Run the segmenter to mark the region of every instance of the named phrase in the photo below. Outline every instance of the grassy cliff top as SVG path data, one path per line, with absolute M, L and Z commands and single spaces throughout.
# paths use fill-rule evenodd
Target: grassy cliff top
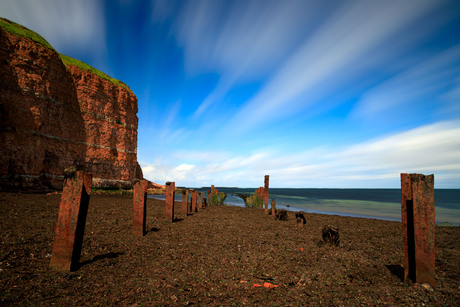
M 123 87 L 128 90 L 131 91 L 128 86 L 124 83 L 120 81 L 109 76 L 103 72 L 83 62 L 65 55 L 61 54 L 60 55 L 61 59 L 66 66 L 71 65 L 77 66 L 78 67 L 84 70 L 86 70 L 96 75 L 101 78 L 105 79 L 111 82 L 116 85 Z
M 6 31 L 14 35 L 28 39 L 40 44 L 46 47 L 54 50 L 54 48 L 41 36 L 37 33 L 21 25 L 11 21 L 5 18 L 0 17 L 0 27 L 1 27 Z
M 54 48 L 41 36 L 37 33 L 21 25 L 9 20 L 5 18 L 0 17 L 0 26 L 6 31 L 12 34 L 35 42 L 46 47 L 54 50 Z M 93 73 L 99 77 L 107 80 L 111 82 L 116 85 L 121 86 L 130 91 L 131 91 L 127 85 L 120 81 L 111 77 L 106 74 L 83 62 L 70 57 L 65 55 L 60 54 L 61 60 L 66 66 L 70 65 L 74 65 L 82 69 L 89 71 Z

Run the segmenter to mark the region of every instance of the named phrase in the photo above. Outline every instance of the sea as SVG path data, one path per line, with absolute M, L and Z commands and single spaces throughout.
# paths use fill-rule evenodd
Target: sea
M 320 189 L 306 188 L 302 189 L 296 188 L 269 188 L 269 205 L 272 199 L 276 200 L 276 205 L 277 209 L 284 209 L 292 211 L 302 211 L 310 213 L 315 213 L 368 218 L 396 221 L 401 221 L 401 189 Z M 460 189 L 435 189 L 435 216 L 436 224 L 444 224 L 456 226 L 460 226 Z M 226 205 L 244 207 L 245 203 L 237 194 L 253 194 L 256 188 L 216 188 L 221 192 L 227 193 L 227 197 L 224 202 Z M 210 188 L 196 188 L 205 195 Z M 164 199 L 164 195 L 151 195 L 152 198 Z M 181 194 L 175 194 L 175 201 L 181 201 Z

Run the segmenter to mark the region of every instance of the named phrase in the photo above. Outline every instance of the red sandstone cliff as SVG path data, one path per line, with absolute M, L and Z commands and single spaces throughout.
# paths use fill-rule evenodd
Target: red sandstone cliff
M 136 97 L 131 91 L 93 74 L 76 66 L 70 65 L 68 69 L 74 81 L 85 128 L 86 162 L 91 168 L 93 175 L 93 185 L 100 186 L 130 186 L 136 174 L 137 160 L 137 135 L 138 119 L 136 114 L 138 110 Z
M 137 98 L 130 90 L 115 84 L 88 71 L 72 65 L 66 67 L 56 51 L 34 41 L 9 33 L 0 27 L 0 143 L 0 188 L 8 189 L 45 190 L 49 188 L 58 189 L 62 187 L 64 169 L 70 166 L 76 166 L 93 174 L 93 185 L 103 187 L 130 187 L 135 176 L 142 177 L 142 172 L 137 163 Z

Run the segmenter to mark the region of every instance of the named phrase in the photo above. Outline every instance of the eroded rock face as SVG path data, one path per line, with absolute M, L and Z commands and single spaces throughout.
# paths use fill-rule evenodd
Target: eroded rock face
M 0 188 L 34 191 L 62 188 L 64 168 L 75 166 L 93 174 L 93 186 L 131 186 L 136 175 L 137 161 L 137 99 L 132 92 L 75 66 L 66 67 L 57 52 L 33 41 L 13 35 L 0 28 L 0 167 Z
M 94 177 L 93 182 L 95 186 L 114 186 L 123 187 L 130 186 L 136 176 L 137 160 L 137 135 L 138 119 L 136 114 L 138 110 L 136 97 L 131 91 L 99 77 L 90 72 L 72 65 L 67 68 L 74 81 L 85 129 L 86 163 L 90 167 Z

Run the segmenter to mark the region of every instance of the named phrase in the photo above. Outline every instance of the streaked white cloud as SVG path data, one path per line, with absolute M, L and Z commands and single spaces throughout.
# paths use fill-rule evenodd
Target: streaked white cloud
M 201 115 L 210 105 L 219 101 L 236 83 L 263 77 L 274 70 L 278 64 L 298 42 L 299 35 L 303 35 L 318 18 L 318 10 L 322 5 L 318 2 L 301 0 L 281 1 L 254 1 L 189 1 L 177 23 L 178 42 L 184 49 L 186 71 L 191 75 L 206 72 L 215 72 L 220 74 L 220 81 L 216 88 L 201 104 L 194 115 Z
M 441 111 L 445 109 L 452 111 L 459 105 L 460 97 L 460 89 L 458 77 L 460 74 L 460 68 L 457 63 L 460 63 L 460 44 L 431 57 L 404 71 L 392 78 L 381 83 L 363 94 L 361 100 L 355 105 L 355 109 L 352 114 L 354 119 L 365 119 L 373 121 L 377 120 L 381 121 L 390 122 L 396 120 L 396 117 L 405 117 L 410 116 L 415 112 L 429 115 L 433 112 L 433 108 Z M 441 107 L 437 107 L 441 104 L 445 105 Z
M 402 45 L 394 45 L 392 41 L 397 41 L 404 36 L 409 42 L 413 40 L 410 25 L 424 17 L 442 2 L 428 1 L 355 1 L 349 2 L 338 9 L 298 48 L 296 52 L 289 57 L 260 92 L 243 107 L 230 123 L 233 127 L 237 122 L 240 131 L 244 131 L 257 125 L 272 119 L 294 114 L 315 103 L 324 103 L 324 99 L 331 92 L 337 92 L 343 84 L 364 76 L 367 66 L 384 65 L 395 55 L 403 51 L 396 49 L 408 46 Z M 253 114 L 249 119 L 247 114 Z
M 161 183 L 168 180 L 176 181 L 178 185 L 193 186 L 203 186 L 212 184 L 245 187 L 256 187 L 262 184 L 264 175 L 269 173 L 271 186 L 279 187 L 399 187 L 399 174 L 403 172 L 413 172 L 429 174 L 435 173 L 436 187 L 458 187 L 460 183 L 460 121 L 448 121 L 424 126 L 411 130 L 343 148 L 324 147 L 293 154 L 289 154 L 272 151 L 262 151 L 233 157 L 231 153 L 225 155 L 219 152 L 213 160 L 211 152 L 199 153 L 192 154 L 195 164 L 174 166 L 175 157 L 167 162 L 163 161 L 153 165 L 142 164 L 146 178 Z M 146 172 L 144 165 L 150 167 Z
M 0 16 L 5 17 L 25 26 L 38 33 L 42 36 L 59 52 L 66 54 L 71 54 L 75 52 L 98 53 L 105 53 L 105 23 L 103 11 L 103 5 L 101 1 L 87 0 L 16 0 L 12 1 L 0 1 Z

